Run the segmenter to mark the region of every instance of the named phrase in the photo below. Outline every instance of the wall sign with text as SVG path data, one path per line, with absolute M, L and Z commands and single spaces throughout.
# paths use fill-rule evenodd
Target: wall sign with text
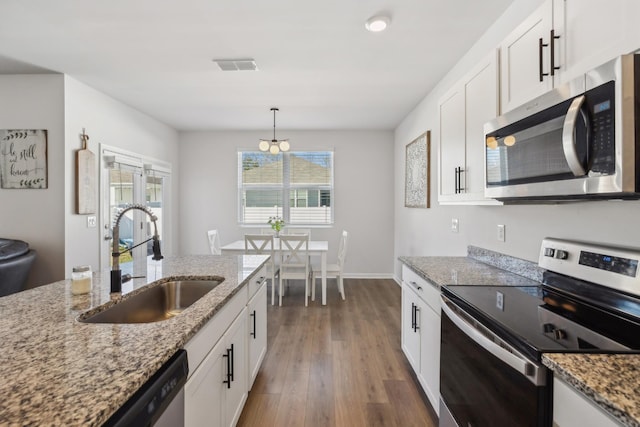
M 0 130 L 0 187 L 4 189 L 47 189 L 47 130 Z

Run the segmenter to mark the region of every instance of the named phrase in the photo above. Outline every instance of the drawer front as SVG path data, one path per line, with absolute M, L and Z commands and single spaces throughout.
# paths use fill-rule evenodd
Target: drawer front
M 261 287 L 263 283 L 267 280 L 267 270 L 265 265 L 250 279 L 248 286 L 248 298 L 251 299 Z
M 440 316 L 440 292 L 439 288 L 420 276 L 404 264 L 403 266 L 402 271 L 402 280 L 404 284 L 410 288 L 427 304 Z

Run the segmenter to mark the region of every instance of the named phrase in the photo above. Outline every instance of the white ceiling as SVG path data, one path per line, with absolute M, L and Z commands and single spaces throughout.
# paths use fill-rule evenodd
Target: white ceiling
M 270 108 L 278 106 L 277 127 L 285 129 L 393 129 L 435 85 L 513 0 L 325 0 L 321 1 L 285 0 L 1 0 L 0 5 L 0 74 L 37 73 L 45 69 L 67 74 L 179 130 L 250 129 L 271 129 L 273 117 Z M 222 72 L 211 60 L 228 58 L 254 58 L 260 71 Z M 366 32 L 363 22 L 382 11 L 392 17 L 389 30 L 377 34 Z

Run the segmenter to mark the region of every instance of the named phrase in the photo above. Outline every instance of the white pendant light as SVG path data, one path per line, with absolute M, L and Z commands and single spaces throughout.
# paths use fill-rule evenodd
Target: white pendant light
M 274 116 L 273 133 L 273 138 L 271 141 L 263 139 L 260 140 L 259 145 L 259 149 L 264 152 L 268 151 L 272 154 L 277 155 L 280 151 L 284 152 L 289 151 L 290 145 L 287 139 L 283 140 L 277 140 L 275 135 L 275 131 L 276 123 L 275 118 L 276 112 L 280 110 L 274 106 L 271 110 Z

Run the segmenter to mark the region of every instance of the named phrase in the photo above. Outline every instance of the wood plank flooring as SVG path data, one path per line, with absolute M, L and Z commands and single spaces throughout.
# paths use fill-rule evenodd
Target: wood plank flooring
M 320 293 L 308 307 L 304 307 L 304 284 L 300 281 L 292 281 L 283 299 L 283 307 L 268 305 L 268 350 L 237 426 L 302 426 L 311 427 L 334 426 L 399 426 L 437 426 L 437 419 L 417 381 L 401 349 L 400 321 L 401 289 L 393 280 L 367 279 L 347 279 L 345 283 L 346 301 L 340 299 L 334 279 L 327 282 L 327 306 L 320 306 Z

